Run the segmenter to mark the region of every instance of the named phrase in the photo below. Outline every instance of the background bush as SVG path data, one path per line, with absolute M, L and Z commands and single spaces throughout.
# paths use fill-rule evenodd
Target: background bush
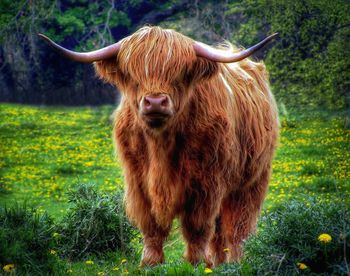
M 306 198 L 305 201 L 300 201 L 292 200 L 276 206 L 270 213 L 266 213 L 260 219 L 257 235 L 250 238 L 245 245 L 246 257 L 245 261 L 250 264 L 254 274 L 263 272 L 269 274 L 273 274 L 277 273 L 283 275 L 297 274 L 300 270 L 298 263 L 303 263 L 308 267 L 302 271 L 310 273 L 345 274 L 349 272 L 349 264 L 346 264 L 346 259 L 349 263 L 350 253 L 350 223 L 349 208 L 340 202 L 324 203 L 311 198 Z M 328 243 L 323 243 L 318 240 L 319 235 L 325 233 L 329 234 L 333 239 Z
M 217 1 L 213 0 L 191 1 L 180 0 L 164 1 L 135 0 L 131 1 L 94 1 L 90 0 L 82 1 L 63 0 L 59 1 L 21 1 L 1 0 L 0 8 L 0 101 L 45 104 L 64 104 L 77 105 L 114 103 L 117 99 L 114 88 L 97 80 L 92 65 L 83 65 L 61 58 L 36 36 L 38 32 L 46 33 L 57 42 L 68 48 L 83 51 L 101 48 L 130 34 L 145 24 L 159 25 L 177 30 L 196 39 L 211 44 L 228 40 L 239 46 L 250 46 L 272 33 L 279 32 L 279 37 L 276 41 L 257 53 L 255 57 L 264 60 L 270 73 L 272 88 L 278 102 L 283 102 L 289 107 L 307 106 L 312 108 L 323 107 L 334 109 L 349 107 L 350 67 L 350 48 L 348 44 L 350 37 L 350 5 L 348 0 L 307 0 L 301 1 L 279 0 L 251 0 Z
M 30 209 L 25 206 L 17 206 L 10 209 L 6 208 L 0 208 L 0 262 L 1 268 L 8 264 L 15 264 L 15 270 L 19 273 L 28 273 L 35 275 L 52 272 L 54 266 L 58 265 L 57 259 L 51 250 L 54 248 L 54 242 L 52 236 L 54 229 L 53 221 L 46 213 L 42 214 L 37 214 L 34 209 Z
M 114 194 L 103 194 L 97 191 L 91 183 L 86 185 L 78 185 L 76 189 L 69 193 L 68 199 L 71 205 L 67 213 L 58 227 L 58 231 L 57 239 L 59 250 L 64 256 L 79 259 L 83 258 L 91 254 L 100 255 L 110 251 L 120 250 L 122 251 L 131 250 L 130 242 L 134 238 L 135 232 L 126 217 L 123 206 L 123 197 L 121 192 Z

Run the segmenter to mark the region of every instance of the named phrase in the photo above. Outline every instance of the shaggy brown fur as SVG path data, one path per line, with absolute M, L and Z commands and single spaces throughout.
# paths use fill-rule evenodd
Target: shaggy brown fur
M 192 47 L 193 40 L 174 31 L 155 27 L 144 27 L 132 35 L 124 39 L 120 50 L 116 59 L 100 61 L 95 64 L 98 76 L 117 86 L 123 95 L 121 103 L 115 114 L 114 136 L 118 155 L 123 165 L 126 183 L 126 208 L 129 218 L 142 232 L 144 238 L 143 265 L 153 265 L 164 261 L 163 243 L 167 237 L 174 218 L 179 217 L 184 238 L 187 243 L 185 258 L 194 265 L 202 259 L 209 265 L 240 260 L 242 253 L 241 244 L 255 228 L 257 216 L 266 192 L 270 175 L 272 159 L 278 134 L 278 120 L 274 99 L 269 89 L 268 78 L 264 65 L 247 59 L 233 64 L 220 64 L 197 57 Z M 169 95 L 174 104 L 175 113 L 162 129 L 153 129 L 147 126 L 140 116 L 139 109 L 140 99 L 146 95 L 157 95 L 161 93 Z

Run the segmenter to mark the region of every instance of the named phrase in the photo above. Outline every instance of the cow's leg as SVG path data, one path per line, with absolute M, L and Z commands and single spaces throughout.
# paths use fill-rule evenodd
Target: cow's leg
M 243 253 L 242 250 L 243 241 L 254 231 L 255 231 L 257 218 L 266 193 L 269 175 L 268 171 L 260 177 L 259 181 L 255 182 L 252 186 L 232 193 L 224 200 L 221 211 L 221 227 L 222 235 L 225 239 L 226 243 L 224 249 L 218 249 L 227 251 L 227 261 L 230 262 L 239 261 Z
M 129 185 L 126 192 L 126 211 L 128 216 L 133 223 L 139 228 L 143 235 L 144 245 L 141 263 L 142 266 L 152 266 L 164 262 L 163 244 L 169 233 L 171 227 L 171 223 L 167 226 L 162 226 L 158 225 L 154 217 L 150 212 L 151 208 L 150 203 L 139 188 L 137 188 L 141 186 L 137 185 L 133 186 Z
M 141 262 L 141 266 L 153 266 L 160 263 L 163 263 L 164 261 L 163 244 L 169 233 L 170 227 L 167 229 L 160 228 L 153 219 L 152 223 L 151 221 L 152 226 L 147 229 L 142 229 L 144 240 L 144 247 Z
M 201 260 L 205 261 L 208 267 L 212 267 L 212 263 L 208 249 L 209 243 L 214 233 L 215 225 L 215 219 L 219 212 L 219 204 L 216 203 L 221 201 L 221 196 L 220 192 L 212 190 L 213 191 L 207 192 L 201 190 L 200 185 L 194 188 L 192 193 L 188 195 L 185 205 L 184 211 L 180 215 L 183 237 L 187 243 L 187 247 L 184 256 L 187 261 L 194 265 L 198 264 Z
M 199 222 L 195 216 L 187 214 L 190 216 L 183 215 L 181 219 L 182 225 L 182 232 L 185 239 L 187 243 L 187 247 L 185 252 L 184 257 L 187 261 L 194 265 L 198 264 L 201 260 L 205 261 L 208 267 L 212 267 L 212 263 L 208 251 L 208 244 L 213 233 L 213 227 L 214 221 L 208 220 L 204 222 Z
M 227 258 L 226 254 L 227 250 L 226 245 L 226 240 L 222 230 L 222 217 L 220 216 L 216 218 L 215 231 L 215 232 L 210 242 L 209 249 L 210 254 L 213 264 L 216 266 L 225 262 Z

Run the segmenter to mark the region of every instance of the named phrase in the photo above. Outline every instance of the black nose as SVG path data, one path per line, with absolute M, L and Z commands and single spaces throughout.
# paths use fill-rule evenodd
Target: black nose
M 141 102 L 141 110 L 144 115 L 153 114 L 158 114 L 171 115 L 172 111 L 170 110 L 172 110 L 170 102 L 170 98 L 166 95 L 159 95 L 153 96 L 144 96 Z

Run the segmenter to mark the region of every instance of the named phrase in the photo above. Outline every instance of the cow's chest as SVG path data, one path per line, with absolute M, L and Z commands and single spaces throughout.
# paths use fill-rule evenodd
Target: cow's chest
M 145 180 L 147 195 L 149 198 L 152 208 L 151 210 L 155 217 L 160 220 L 159 223 L 161 223 L 163 217 L 166 222 L 176 215 L 176 211 L 183 202 L 185 192 L 186 180 L 179 166 L 179 160 L 173 160 L 178 158 L 178 156 L 173 156 L 180 153 L 162 149 L 160 150 L 155 148 L 151 149 L 149 148 L 147 172 L 145 172 Z

